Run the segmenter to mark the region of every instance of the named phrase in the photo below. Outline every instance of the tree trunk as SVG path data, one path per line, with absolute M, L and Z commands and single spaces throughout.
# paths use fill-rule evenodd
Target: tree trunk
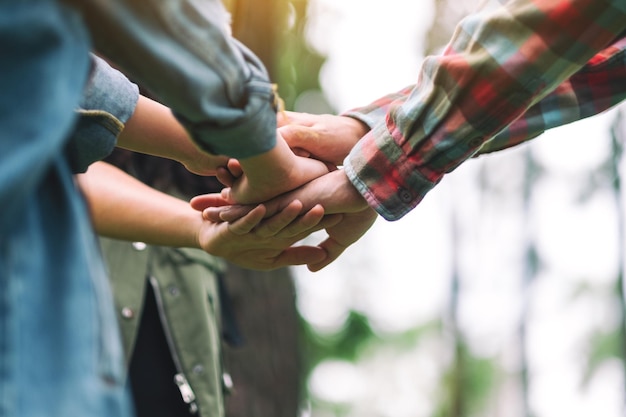
M 230 295 L 234 312 L 243 340 L 243 345 L 239 347 L 224 346 L 224 363 L 233 381 L 234 386 L 231 394 L 226 396 L 226 413 L 228 417 L 298 417 L 301 389 L 301 373 L 298 314 L 295 303 L 295 288 L 289 268 L 268 272 L 251 271 L 230 264 L 225 283 Z M 227 3 L 233 16 L 233 35 L 253 51 L 262 60 L 269 72 L 271 79 L 275 79 L 275 64 L 280 44 L 279 35 L 284 27 L 284 18 L 288 0 L 231 0 Z
M 242 347 L 224 347 L 224 365 L 232 378 L 234 386 L 231 394 L 226 396 L 226 409 L 228 417 L 297 417 L 299 408 L 301 368 L 298 341 L 298 316 L 295 304 L 294 288 L 290 271 L 285 269 L 269 272 L 253 271 L 230 265 L 226 283 L 243 341 Z

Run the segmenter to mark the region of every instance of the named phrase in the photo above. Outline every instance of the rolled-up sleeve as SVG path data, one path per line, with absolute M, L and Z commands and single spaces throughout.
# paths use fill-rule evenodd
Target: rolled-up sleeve
M 587 64 L 594 55 L 608 46 L 626 29 L 626 6 L 623 0 L 604 1 L 582 0 L 539 2 L 518 0 L 504 3 L 500 8 L 471 15 L 461 22 L 443 54 L 426 58 L 416 86 L 407 94 L 401 94 L 398 100 L 382 104 L 387 107 L 384 118 L 374 117 L 379 121 L 365 137 L 360 140 L 345 160 L 346 173 L 374 209 L 389 221 L 399 219 L 413 209 L 444 176 L 475 155 L 494 137 Z
M 220 0 L 65 0 L 71 5 L 81 11 L 88 25 L 96 49 L 173 111 L 199 146 L 210 153 L 242 158 L 258 155 L 273 148 L 276 140 L 276 111 L 274 103 L 274 90 L 264 67 L 257 57 L 231 37 L 229 31 L 229 15 Z
M 116 145 L 118 136 L 135 110 L 139 96 L 139 90 L 136 84 L 132 83 L 128 78 L 100 58 L 92 55 L 92 65 L 89 79 L 84 91 L 80 105 L 77 110 L 78 118 L 75 128 L 66 147 L 65 152 L 73 172 L 78 173 L 85 172 L 91 163 L 105 158 L 111 153 Z

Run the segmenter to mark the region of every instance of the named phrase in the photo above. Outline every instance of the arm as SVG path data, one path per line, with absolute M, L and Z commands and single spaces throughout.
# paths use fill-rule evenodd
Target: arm
M 90 166 L 86 173 L 76 176 L 88 201 L 96 231 L 105 236 L 125 240 L 135 240 L 153 244 L 183 247 L 199 248 L 199 232 L 203 220 L 187 208 L 188 204 L 184 201 L 160 192 L 147 186 L 114 166 L 103 162 L 96 162 Z
M 596 54 L 585 66 L 530 108 L 518 119 L 481 147 L 477 155 L 481 155 L 511 147 L 537 137 L 547 130 L 599 114 L 626 99 L 626 34 L 609 47 Z
M 477 156 L 515 146 L 541 135 L 544 131 L 598 114 L 617 104 L 626 98 L 626 50 L 626 36 L 622 36 L 611 45 L 598 53 L 582 68 L 535 104 L 511 124 L 485 143 L 474 156 Z M 349 110 L 340 116 L 328 115 L 320 115 L 286 112 L 287 117 L 279 118 L 280 132 L 290 146 L 300 154 L 330 162 L 336 165 L 341 165 L 353 146 L 374 126 L 383 122 L 391 106 L 397 106 L 405 102 L 415 86 L 411 86 L 397 92 L 385 96 L 365 106 Z
M 304 210 L 322 201 L 329 205 L 324 207 L 327 213 L 342 213 L 342 218 L 338 223 L 325 227 L 328 237 L 318 245 L 327 252 L 327 257 L 321 261 L 307 263 L 310 271 L 318 271 L 337 259 L 348 247 L 362 237 L 373 224 L 377 217 L 376 212 L 370 208 L 348 179 L 343 170 L 337 170 L 318 178 L 293 191 L 265 203 L 268 213 L 279 211 L 294 199 L 301 201 Z M 217 222 L 223 221 L 228 222 L 236 221 L 249 213 L 253 206 L 230 206 L 228 201 L 219 194 L 209 194 L 194 197 L 191 201 L 191 206 L 195 209 L 203 212 L 204 218 Z
M 441 179 L 465 160 L 475 155 L 486 142 L 513 122 L 587 63 L 593 56 L 606 47 L 626 28 L 626 13 L 623 2 L 616 0 L 600 3 L 593 0 L 577 0 L 570 2 L 548 2 L 540 3 L 519 0 L 506 3 L 494 12 L 476 14 L 467 18 L 458 26 L 454 36 L 442 55 L 426 58 L 418 82 L 405 102 L 390 105 L 385 121 L 378 124 L 352 149 L 345 162 L 346 175 L 375 210 L 388 220 L 398 219 L 414 208 Z
M 111 165 L 100 162 L 91 165 L 87 172 L 76 176 L 89 204 L 96 231 L 105 236 L 125 240 L 137 240 L 152 244 L 182 247 L 200 248 L 211 254 L 222 257 L 244 267 L 265 270 L 291 265 L 321 262 L 326 258 L 325 250 L 316 247 L 292 245 L 314 231 L 336 224 L 340 218 L 336 216 L 324 216 L 324 210 L 318 205 L 299 216 L 302 209 L 302 203 L 292 201 L 275 216 L 263 220 L 266 211 L 264 206 L 258 206 L 232 225 L 207 221 L 186 202 L 151 188 Z
M 140 85 L 146 88 L 175 113 L 197 143 L 211 154 L 226 155 L 242 159 L 267 152 L 275 146 L 276 113 L 273 88 L 265 68 L 256 56 L 231 37 L 229 30 L 229 15 L 220 0 L 173 0 L 165 2 L 158 0 L 133 1 L 125 0 L 62 0 L 81 14 L 89 29 L 96 50 Z
M 144 96 L 140 96 L 132 116 L 126 123 L 117 140 L 117 146 L 133 151 L 171 159 L 181 162 L 188 170 L 200 175 L 214 175 L 218 167 L 226 164 L 228 157 L 212 155 L 200 150 L 191 139 L 185 129 L 174 116 L 169 108 Z
M 356 145 L 347 157 L 345 170 L 333 172 L 315 180 L 288 196 L 294 198 L 298 194 L 306 205 L 310 199 L 323 203 L 328 211 L 348 212 L 359 205 L 359 199 L 349 192 L 337 197 L 321 191 L 317 184 L 353 188 L 361 197 L 360 203 L 374 208 L 388 220 L 398 219 L 412 209 L 441 178 L 465 160 L 482 151 L 488 151 L 488 141 L 512 123 L 524 128 L 521 117 L 530 109 L 543 110 L 537 103 L 543 99 L 557 103 L 564 89 L 558 87 L 570 77 L 574 89 L 577 81 L 584 89 L 583 67 L 599 63 L 607 45 L 616 39 L 626 28 L 624 4 L 616 1 L 599 5 L 592 1 L 554 2 L 545 6 L 554 10 L 539 11 L 529 2 L 520 1 L 507 3 L 508 10 L 486 16 L 476 15 L 460 26 L 443 56 L 427 58 L 417 85 L 380 101 L 361 117 L 355 112 L 347 114 L 360 120 L 371 129 Z M 615 67 L 611 78 L 615 83 L 602 85 L 602 77 L 596 77 L 590 70 L 591 89 L 599 109 L 606 108 L 624 98 L 623 83 L 624 65 L 623 43 L 616 42 L 605 62 Z M 195 203 L 197 209 L 205 208 L 207 218 L 231 221 L 247 211 L 246 207 L 234 207 L 226 211 L 219 207 L 212 208 L 199 198 Z M 291 145 L 306 147 L 306 141 L 297 136 L 311 137 L 322 131 L 310 119 L 303 135 L 297 134 L 294 141 L 284 133 Z M 518 137 L 531 138 L 536 134 L 516 129 Z M 564 123 L 581 117 L 565 113 Z M 338 158 L 337 154 L 329 152 L 327 158 Z M 359 135 L 353 130 L 348 141 Z M 595 105 L 584 107 L 590 114 Z M 333 140 L 332 135 L 322 134 L 325 139 Z M 323 148 L 307 149 L 312 154 Z M 563 51 L 562 55 L 554 54 L 552 50 Z M 535 118 L 530 110 L 527 120 Z M 360 230 L 368 230 L 363 221 Z M 509 56 L 510 52 L 517 50 L 517 55 Z M 554 120 L 548 117 L 534 121 Z
M 122 0 L 64 0 L 81 13 L 90 30 L 96 49 L 156 96 L 173 111 L 199 146 L 211 154 L 232 156 L 239 159 L 246 175 L 233 189 L 233 196 L 243 202 L 261 201 L 294 188 L 326 172 L 324 165 L 298 158 L 277 140 L 276 127 L 276 108 L 277 98 L 264 66 L 256 56 L 232 37 L 229 31 L 229 16 L 220 0 L 174 0 L 165 2 L 157 0 L 134 1 Z
M 194 144 L 184 128 L 167 107 L 139 94 L 138 87 L 123 74 L 98 57 L 92 54 L 92 66 L 91 75 L 85 88 L 80 106 L 77 110 L 78 122 L 66 149 L 66 153 L 72 162 L 75 172 L 84 172 L 90 163 L 104 158 L 111 153 L 115 146 L 179 161 L 191 171 L 201 175 L 214 175 L 218 166 L 224 165 L 228 158 L 208 154 L 202 151 Z

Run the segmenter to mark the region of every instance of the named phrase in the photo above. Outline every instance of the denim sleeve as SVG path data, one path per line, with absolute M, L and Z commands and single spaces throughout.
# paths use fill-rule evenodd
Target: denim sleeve
M 137 103 L 139 95 L 138 87 L 127 79 L 123 74 L 109 66 L 104 60 L 92 55 L 92 68 L 89 80 L 85 88 L 83 97 L 80 106 L 77 110 L 78 116 L 76 127 L 65 150 L 72 169 L 74 173 L 84 172 L 91 163 L 103 159 L 111 153 L 116 145 L 117 137 L 133 113 Z
M 273 148 L 276 140 L 276 110 L 274 102 L 274 90 L 264 67 L 257 57 L 232 38 L 229 31 L 229 15 L 220 0 L 63 0 L 81 12 L 90 30 L 95 48 L 118 66 L 136 82 L 146 88 L 160 101 L 170 107 L 200 147 L 211 153 L 243 158 L 260 154 Z

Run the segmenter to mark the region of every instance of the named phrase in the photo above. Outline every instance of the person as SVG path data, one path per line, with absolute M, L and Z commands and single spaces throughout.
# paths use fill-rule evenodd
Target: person
M 228 305 L 222 280 L 225 260 L 235 264 L 260 270 L 268 270 L 326 256 L 319 248 L 302 246 L 290 248 L 292 244 L 331 221 L 333 216 L 324 217 L 323 207 L 318 206 L 301 216 L 301 204 L 295 200 L 286 210 L 264 220 L 264 206 L 259 206 L 235 224 L 212 223 L 205 220 L 182 199 L 216 186 L 205 176 L 193 175 L 192 170 L 211 176 L 226 158 L 202 153 L 191 143 L 185 130 L 166 107 L 140 94 L 135 107 L 116 138 L 118 146 L 167 156 L 175 153 L 183 163 L 138 153 L 115 151 L 102 162 L 92 163 L 78 175 L 77 181 L 87 200 L 95 230 L 101 235 L 100 242 L 110 277 L 129 371 L 128 382 L 137 416 L 225 415 L 222 381 L 220 305 Z M 106 92 L 137 92 L 137 86 L 95 55 L 92 87 L 81 104 L 79 124 L 73 135 L 82 137 L 93 136 L 92 142 L 99 138 L 90 125 L 84 126 L 83 120 L 101 115 L 98 97 Z M 149 149 L 142 149 L 147 137 L 153 146 Z M 72 154 L 83 155 L 76 149 Z M 126 172 L 132 172 L 140 181 Z
M 307 204 L 322 202 L 327 212 L 346 212 L 341 223 L 327 230 L 329 237 L 321 244 L 329 253 L 329 257 L 321 263 L 308 265 L 310 270 L 318 270 L 329 264 L 369 229 L 377 214 L 390 221 L 397 220 L 413 209 L 446 175 L 471 157 L 506 148 L 538 136 L 545 130 L 598 113 L 624 100 L 626 96 L 626 5 L 618 0 L 599 3 L 591 0 L 543 1 L 513 0 L 468 16 L 459 25 L 442 54 L 425 58 L 416 85 L 339 116 L 288 115 L 292 124 L 281 127 L 281 133 L 295 148 L 300 147 L 309 155 L 344 166 L 306 184 L 302 188 L 270 203 L 278 207 L 295 197 Z M 247 175 L 236 163 L 229 163 L 230 171 L 221 171 L 220 179 L 229 187 L 222 195 L 202 196 L 191 201 L 195 208 L 205 211 L 205 217 L 215 220 L 232 220 L 248 209 L 228 205 L 253 199 L 249 191 L 238 187 Z
M 323 218 L 323 209 L 319 206 L 300 217 L 301 205 L 298 201 L 265 222 L 262 205 L 234 224 L 212 224 L 204 219 L 183 200 L 173 196 L 183 196 L 185 187 L 167 177 L 176 171 L 166 161 L 134 157 L 131 166 L 138 175 L 145 177 L 147 168 L 161 167 L 160 175 L 149 175 L 144 181 L 157 184 L 169 193 L 157 191 L 112 165 L 102 162 L 95 162 L 78 180 L 89 202 L 96 231 L 101 234 L 100 243 L 109 272 L 129 371 L 128 379 L 137 416 L 198 415 L 224 416 L 223 373 L 221 355 L 221 306 L 228 303 L 222 278 L 225 272 L 223 258 L 239 265 L 264 270 L 298 263 L 297 256 L 286 260 L 284 249 L 310 233 L 324 227 L 332 218 Z M 312 247 L 304 259 L 322 259 L 326 255 L 318 248 Z M 237 335 L 236 329 L 226 325 L 226 335 Z M 207 188 L 207 181 L 196 180 L 196 187 Z M 227 314 L 226 323 L 231 323 L 232 317 Z M 223 259 L 210 254 L 221 254 Z
M 128 104 L 136 103 L 116 140 L 119 147 L 169 156 L 169 160 L 140 153 L 116 150 L 102 162 L 94 162 L 87 167 L 77 163 L 77 169 L 86 171 L 76 178 L 86 198 L 108 269 L 129 372 L 128 379 L 137 416 L 224 415 L 224 396 L 222 391 L 221 306 L 228 306 L 223 276 L 225 272 L 224 261 L 259 270 L 268 270 L 326 256 L 318 247 L 289 247 L 310 232 L 326 226 L 333 216 L 325 216 L 321 205 L 301 215 L 301 204 L 296 201 L 285 210 L 264 220 L 264 206 L 259 206 L 235 224 L 209 223 L 183 199 L 218 186 L 210 177 L 191 174 L 213 175 L 217 167 L 225 163 L 226 158 L 202 153 L 191 142 L 186 131 L 165 106 L 140 94 Z M 99 57 L 94 56 L 92 87 L 81 104 L 79 124 L 73 135 L 96 140 L 103 136 L 95 133 L 93 127 L 82 122 L 103 113 L 98 107 L 101 95 L 114 91 L 114 96 L 137 92 L 137 86 Z M 232 325 L 224 328 L 228 340 L 236 342 Z M 232 314 L 224 307 L 225 324 L 232 323 Z M 75 149 L 72 153 L 79 156 L 85 153 Z M 143 148 L 146 141 L 152 145 L 150 149 Z M 110 145 L 101 147 L 108 153 Z
M 28 0 L 0 3 L 0 35 L 2 66 L 0 110 L 0 200 L 2 207 L 0 223 L 0 414 L 11 417 L 87 415 L 128 417 L 133 413 L 124 386 L 122 351 L 105 270 L 84 201 L 74 181 L 74 164 L 89 164 L 88 160 L 72 161 L 72 147 L 96 156 L 111 142 L 89 141 L 68 143 L 77 119 L 75 110 L 80 105 L 93 68 L 90 53 L 94 44 L 106 51 L 107 58 L 128 67 L 172 107 L 196 141 L 216 152 L 240 158 L 250 172 L 265 172 L 286 179 L 286 188 L 306 181 L 326 171 L 325 165 L 295 158 L 276 132 L 275 94 L 261 67 L 250 64 L 252 55 L 243 52 L 222 26 L 228 18 L 217 0 L 204 2 L 200 12 L 193 1 L 166 2 Z M 128 116 L 113 106 L 108 115 L 98 115 L 88 122 L 102 125 L 100 133 L 115 132 Z M 271 189 L 267 176 L 258 175 L 260 189 Z M 247 137 L 243 147 L 235 138 Z

